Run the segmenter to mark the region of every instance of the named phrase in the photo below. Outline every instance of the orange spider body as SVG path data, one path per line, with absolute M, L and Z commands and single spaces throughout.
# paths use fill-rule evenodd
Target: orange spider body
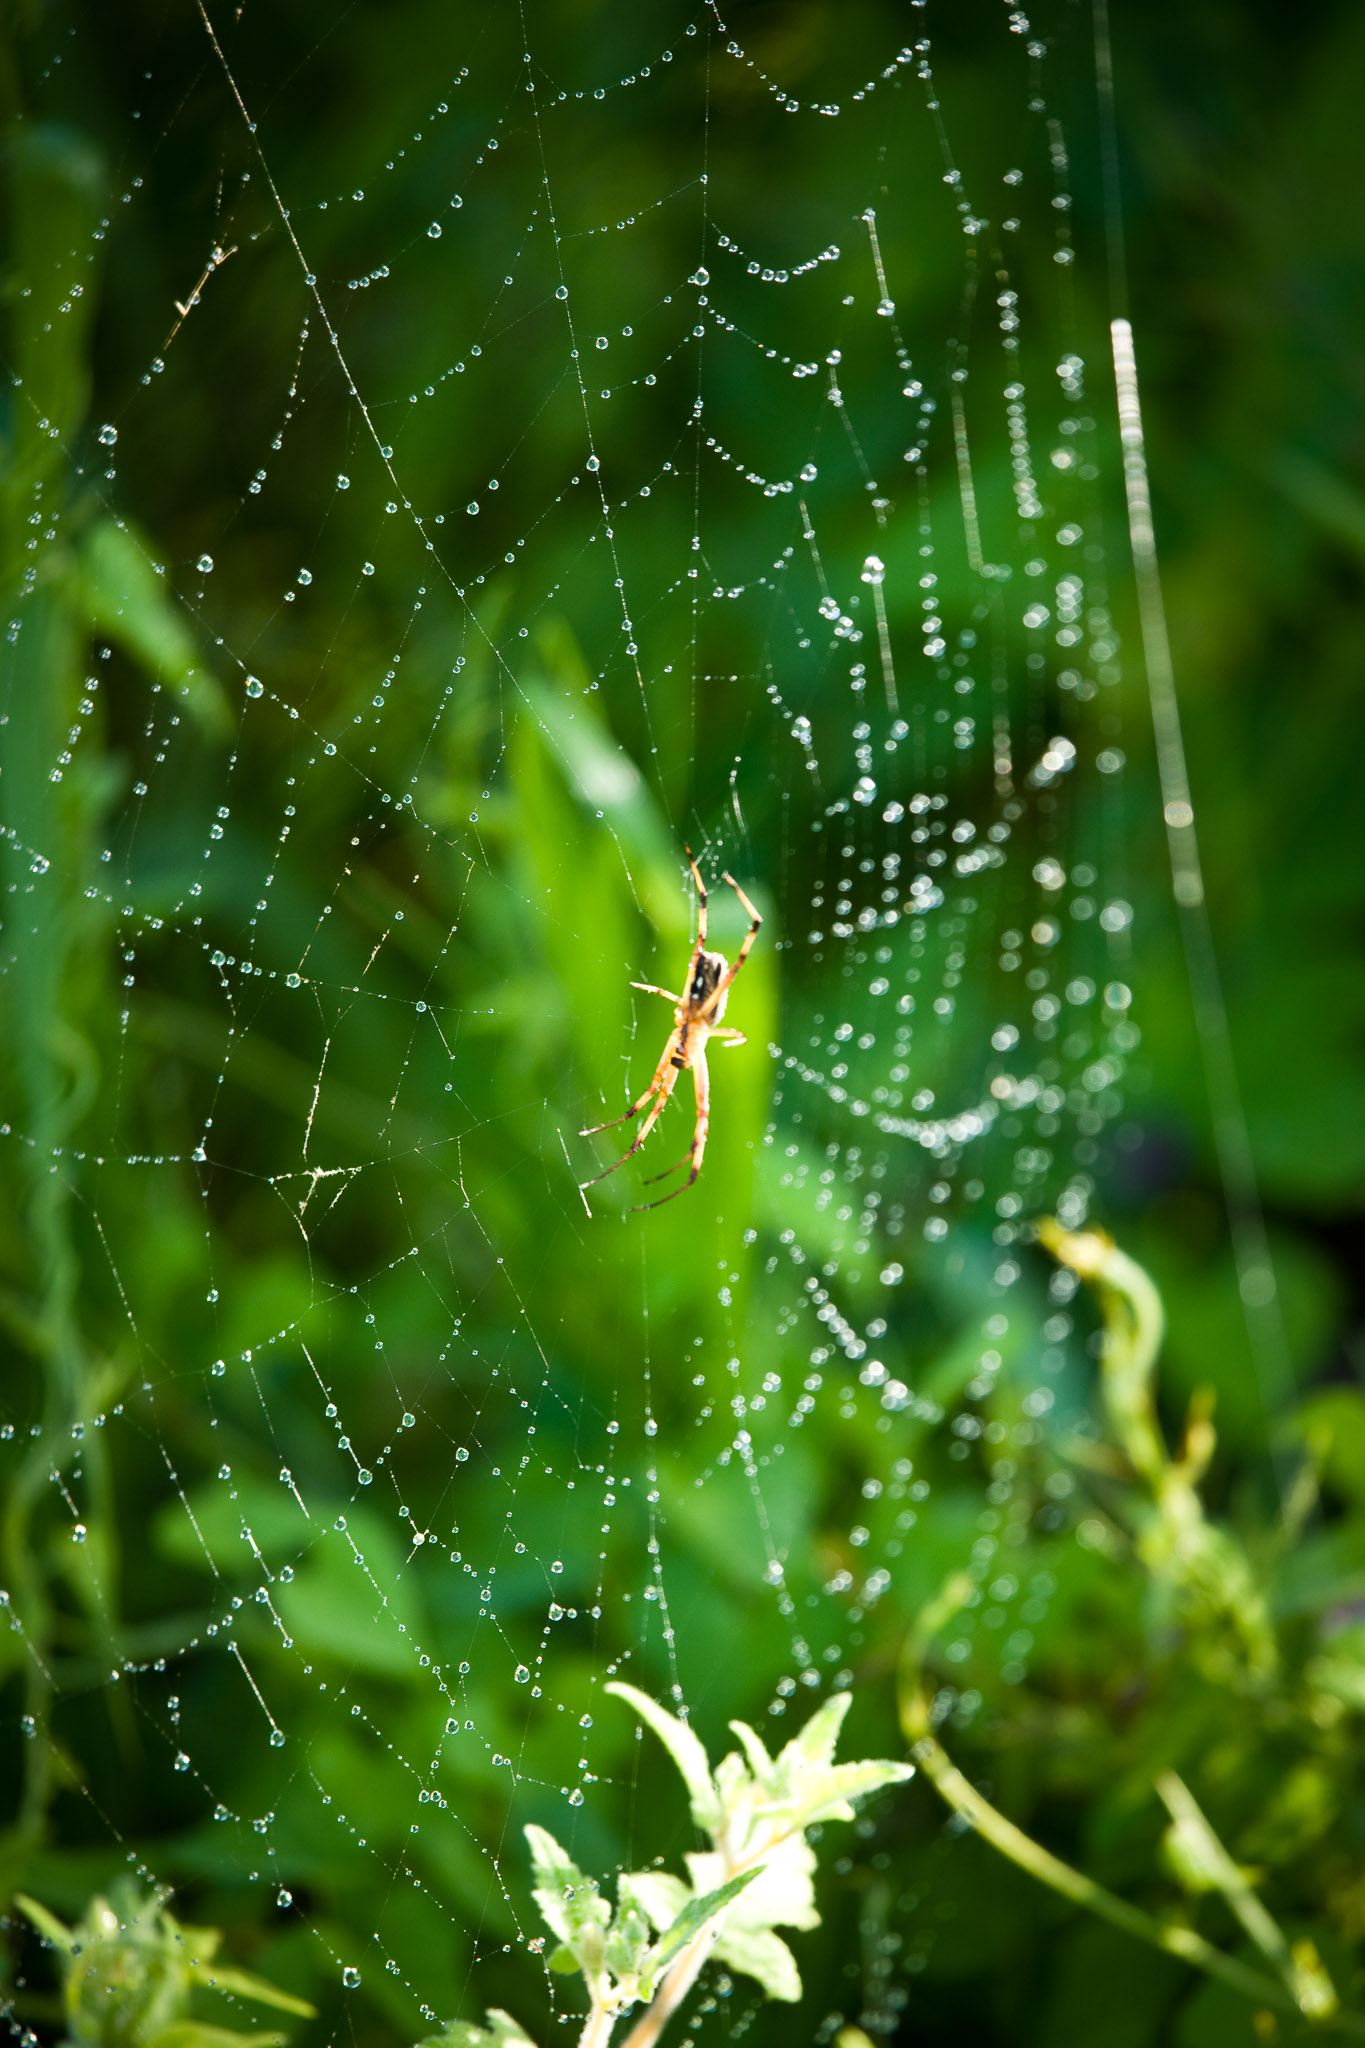
M 707 930 L 707 894 L 695 861 L 688 854 L 698 897 L 698 935 L 688 967 L 684 994 L 680 996 L 651 984 L 630 984 L 644 992 L 660 995 L 674 1004 L 675 1023 L 650 1084 L 622 1116 L 579 1133 L 586 1137 L 629 1120 L 650 1107 L 635 1142 L 617 1161 L 582 1186 L 606 1178 L 642 1148 L 670 1097 L 680 1072 L 689 1070 L 693 1073 L 697 1115 L 692 1143 L 687 1153 L 656 1179 L 662 1179 L 690 1161 L 688 1180 L 658 1201 L 637 1206 L 658 1207 L 693 1185 L 701 1171 L 709 1128 L 710 1108 L 706 1045 L 713 1035 L 731 1046 L 746 1043 L 744 1035 L 722 1024 L 731 985 L 746 960 L 763 919 L 728 872 L 724 876 L 752 921 L 732 966 L 722 954 L 705 950 Z

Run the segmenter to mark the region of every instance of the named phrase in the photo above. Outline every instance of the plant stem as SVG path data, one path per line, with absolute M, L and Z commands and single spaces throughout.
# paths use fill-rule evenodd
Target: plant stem
M 995 1848 L 1031 1876 L 1129 1934 L 1208 1972 L 1253 2001 L 1297 2016 L 1319 2018 L 1319 2023 L 1365 2040 L 1365 2020 L 1355 2013 L 1305 2014 L 1298 2000 L 1280 1983 L 1223 1952 L 1192 1929 L 1164 1922 L 1123 1900 L 1034 1841 L 981 1796 L 957 1768 L 929 1730 L 927 1701 L 918 1686 L 902 1697 L 901 1714 L 912 1756 L 948 1804 Z
M 1221 1893 L 1250 1938 L 1279 1973 L 1298 2009 L 1308 2016 L 1321 2019 L 1332 2015 L 1339 2003 L 1335 1988 L 1311 1944 L 1291 1944 L 1220 1840 L 1182 1779 L 1169 1769 L 1155 1779 L 1156 1790 L 1170 1812 L 1175 1829 L 1183 1835 L 1211 1884 Z
M 606 2048 L 617 2016 L 616 2012 L 595 2000 L 579 2039 L 578 2048 Z
M 622 2048 L 653 2048 L 668 2021 L 691 1989 L 715 1941 L 717 1931 L 714 1923 L 705 1927 L 679 1955 L 667 1972 L 653 2000 L 626 2038 Z

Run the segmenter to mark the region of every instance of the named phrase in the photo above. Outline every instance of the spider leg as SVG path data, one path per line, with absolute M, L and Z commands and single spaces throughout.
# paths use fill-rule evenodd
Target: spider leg
M 748 1043 L 747 1035 L 731 1027 L 720 1026 L 711 1028 L 710 1037 L 720 1040 L 732 1047 L 737 1047 Z
M 707 933 L 707 915 L 708 895 L 699 870 L 690 848 L 685 848 L 693 876 L 698 898 L 698 933 L 696 951 L 699 955 L 705 944 Z M 690 986 L 690 975 L 687 984 Z
M 658 1118 L 670 1098 L 676 1079 L 676 1069 L 660 1078 L 654 1092 L 655 1100 L 633 1144 L 614 1162 L 600 1173 L 581 1183 L 582 1187 L 590 1186 L 608 1177 L 640 1150 L 647 1140 Z
M 707 1009 L 714 1008 L 727 991 L 744 965 L 762 923 L 762 918 L 745 893 L 727 871 L 722 877 L 735 891 L 743 907 L 749 914 L 751 921 L 750 929 L 744 938 L 734 961 L 727 969 L 709 999 Z
M 642 992 L 655 994 L 664 998 L 676 1006 L 680 1005 L 683 999 L 656 985 L 636 982 L 631 982 L 630 986 Z
M 678 1035 L 677 1031 L 671 1033 L 650 1084 L 622 1115 L 598 1125 L 581 1130 L 579 1135 L 585 1137 L 619 1125 L 637 1115 L 648 1103 L 671 1068 L 674 1054 L 677 1049 Z
M 691 1171 L 685 1181 L 667 1195 L 647 1204 L 635 1205 L 641 1209 L 652 1209 L 672 1200 L 692 1186 L 700 1174 L 704 1157 L 709 1126 L 709 1078 L 704 1049 L 700 1047 L 692 1060 L 697 1109 L 697 1116 L 692 1145 L 690 1149 Z

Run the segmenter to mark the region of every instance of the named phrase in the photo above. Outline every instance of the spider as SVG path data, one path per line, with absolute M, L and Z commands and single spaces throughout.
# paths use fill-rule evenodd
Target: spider
M 683 997 L 651 984 L 631 983 L 632 987 L 663 997 L 675 1005 L 675 1023 L 649 1086 L 622 1116 L 579 1133 L 586 1137 L 630 1120 L 653 1102 L 634 1143 L 617 1161 L 582 1185 L 586 1187 L 609 1176 L 642 1148 L 671 1095 L 679 1073 L 690 1068 L 694 1077 L 697 1117 L 690 1150 L 662 1174 L 650 1177 L 650 1183 L 667 1177 L 690 1160 L 692 1168 L 686 1181 L 657 1201 L 636 1205 L 639 1209 L 660 1206 L 693 1185 L 701 1172 L 709 1125 L 709 1080 L 706 1058 L 706 1043 L 713 1035 L 732 1046 L 745 1044 L 744 1034 L 722 1025 L 729 989 L 747 958 L 763 919 L 729 873 L 722 878 L 732 887 L 752 922 L 732 966 L 722 954 L 704 950 L 707 933 L 707 893 L 692 853 L 687 850 L 698 899 L 698 935 L 687 970 Z

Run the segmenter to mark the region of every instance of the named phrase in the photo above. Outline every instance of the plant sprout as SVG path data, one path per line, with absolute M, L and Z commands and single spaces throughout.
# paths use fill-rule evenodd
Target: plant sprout
M 252 2048 L 278 2048 L 290 2038 L 282 2033 L 242 2033 L 194 2018 L 189 2007 L 196 1987 L 246 1999 L 304 2018 L 315 2017 L 314 2007 L 256 1976 L 214 1961 L 221 1937 L 219 1929 L 190 1927 L 175 1920 L 159 1896 L 145 1896 L 126 1878 L 111 1888 L 110 1897 L 95 1896 L 79 1924 L 70 1928 L 39 1902 L 19 1893 L 16 1901 L 36 1929 L 62 1958 L 66 2041 L 74 2048 L 231 2048 L 248 2041 Z
M 712 1771 L 704 1746 L 688 1724 L 633 1687 L 617 1681 L 606 1689 L 626 1701 L 663 1742 L 686 1785 L 692 1818 L 712 1846 L 687 1856 L 688 1879 L 656 1870 L 621 1875 L 614 1909 L 545 1828 L 527 1826 L 539 1911 L 559 1944 L 548 1959 L 551 1971 L 582 1975 L 591 2002 L 578 2048 L 605 2048 L 619 2019 L 637 2005 L 644 2006 L 622 2048 L 652 2048 L 710 1958 L 756 1980 L 772 1999 L 794 2002 L 802 1996 L 798 1963 L 776 1927 L 812 1928 L 820 1922 L 812 1884 L 816 1858 L 806 1831 L 817 1823 L 854 1818 L 854 1800 L 914 1774 L 909 1764 L 875 1759 L 835 1765 L 833 1754 L 851 1696 L 844 1692 L 828 1699 L 775 1758 L 748 1724 L 730 1723 L 741 1744 Z M 535 2048 L 530 2036 L 504 2011 L 494 2010 L 483 2027 L 456 2020 L 420 2048 Z

